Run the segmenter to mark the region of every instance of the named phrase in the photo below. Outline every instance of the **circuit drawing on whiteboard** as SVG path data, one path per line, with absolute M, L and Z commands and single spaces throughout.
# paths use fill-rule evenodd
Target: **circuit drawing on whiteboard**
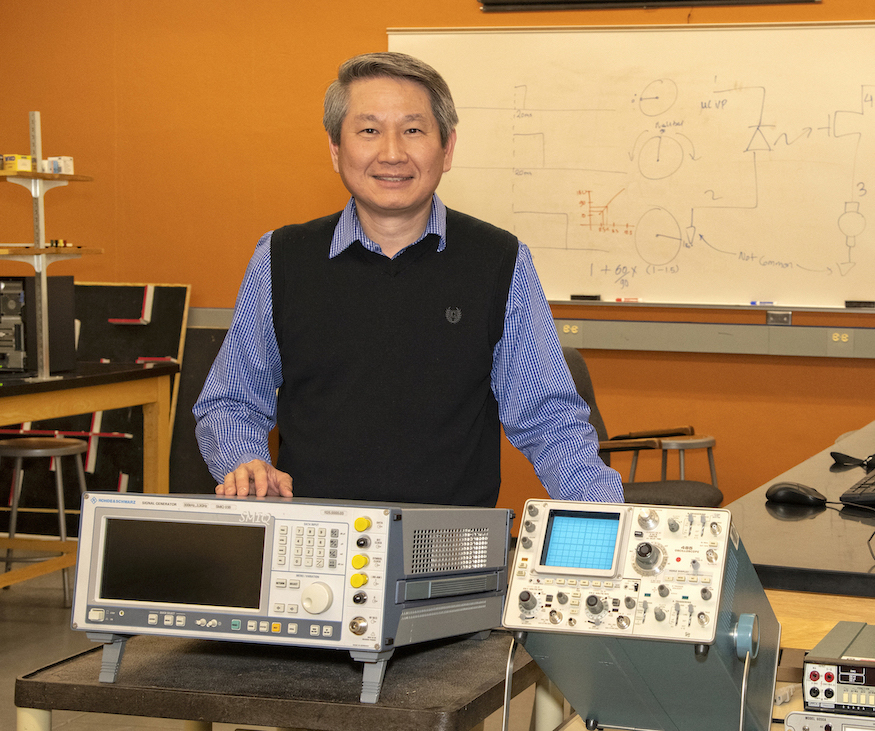
M 875 60 L 867 50 L 875 41 L 875 29 L 869 26 L 816 27 L 780 26 L 567 31 L 402 33 L 390 37 L 390 47 L 423 58 L 447 77 L 460 117 L 452 170 L 445 175 L 438 192 L 446 204 L 514 232 L 531 250 L 548 298 L 565 301 L 574 292 L 653 302 L 749 305 L 754 302 L 835 307 L 850 299 L 872 299 L 875 250 L 871 187 L 875 185 Z

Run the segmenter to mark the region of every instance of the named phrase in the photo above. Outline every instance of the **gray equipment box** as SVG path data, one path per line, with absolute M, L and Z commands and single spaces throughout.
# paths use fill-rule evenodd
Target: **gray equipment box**
M 507 581 L 506 566 L 512 511 L 504 509 L 390 504 L 291 498 L 229 498 L 212 495 L 172 495 L 93 493 L 83 495 L 72 627 L 105 644 L 100 682 L 115 682 L 127 637 L 144 634 L 348 650 L 354 659 L 365 663 L 361 701 L 377 702 L 386 663 L 396 647 L 499 627 Z

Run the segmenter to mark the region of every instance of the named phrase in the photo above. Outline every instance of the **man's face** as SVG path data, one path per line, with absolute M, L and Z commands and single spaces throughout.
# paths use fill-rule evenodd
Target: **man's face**
M 430 209 L 432 196 L 444 172 L 450 170 L 456 131 L 451 134 L 446 147 L 442 145 L 437 121 L 433 114 L 428 94 L 424 87 L 411 81 L 380 77 L 353 82 L 350 87 L 349 108 L 342 125 L 339 145 L 329 144 L 334 167 L 355 199 L 360 215 L 378 223 L 391 224 L 392 219 L 415 220 Z

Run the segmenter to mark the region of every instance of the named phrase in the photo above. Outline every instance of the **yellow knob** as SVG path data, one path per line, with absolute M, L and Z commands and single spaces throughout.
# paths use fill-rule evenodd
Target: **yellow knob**
M 359 554 L 354 556 L 351 561 L 353 568 L 357 569 L 361 569 L 368 565 L 369 561 L 368 556 Z
M 354 526 L 356 531 L 361 532 L 365 531 L 371 527 L 372 523 L 370 519 L 366 517 L 358 517 L 354 522 Z
M 368 582 L 368 578 L 366 574 L 358 573 L 360 574 L 355 574 L 350 577 L 350 583 L 353 588 L 359 588 L 363 586 Z

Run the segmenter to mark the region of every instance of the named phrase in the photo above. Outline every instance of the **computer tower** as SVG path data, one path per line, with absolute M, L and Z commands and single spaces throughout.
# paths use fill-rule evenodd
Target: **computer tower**
M 0 277 L 0 368 L 7 371 L 36 372 L 38 368 L 37 351 L 39 334 L 36 323 L 36 286 L 35 277 Z M 51 372 L 61 372 L 75 369 L 76 363 L 75 330 L 74 326 L 75 310 L 75 295 L 74 280 L 72 276 L 49 276 L 47 280 L 48 306 L 46 315 L 49 332 L 49 366 Z

